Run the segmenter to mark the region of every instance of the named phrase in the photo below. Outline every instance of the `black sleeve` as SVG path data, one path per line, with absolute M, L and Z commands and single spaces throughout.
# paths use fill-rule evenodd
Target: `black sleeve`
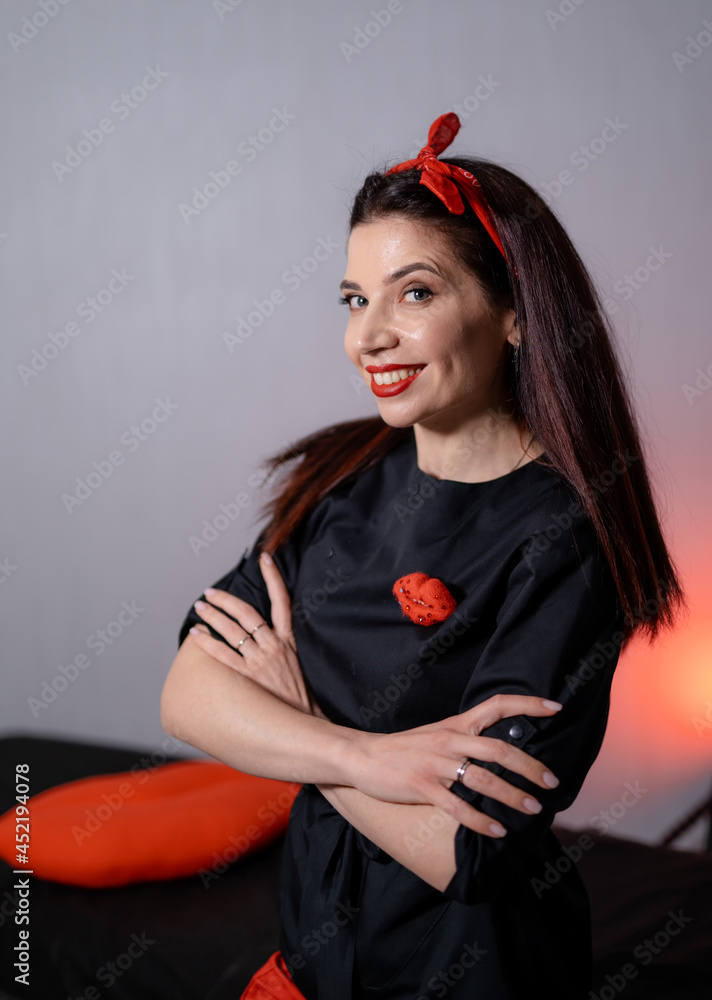
M 216 589 L 224 590 L 244 600 L 254 606 L 271 628 L 271 602 L 259 563 L 260 545 L 266 534 L 266 526 L 260 532 L 252 547 L 247 549 L 236 566 L 212 585 Z M 292 598 L 299 562 L 300 540 L 304 532 L 303 521 L 272 556 Z M 213 637 L 227 643 L 225 639 L 200 617 L 192 604 L 180 628 L 178 646 L 182 644 L 190 628 L 196 624 L 206 625 Z M 204 593 L 198 599 L 208 601 Z
M 477 663 L 461 703 L 462 712 L 498 693 L 518 693 L 556 700 L 564 706 L 555 716 L 540 718 L 523 715 L 501 720 L 482 732 L 515 745 L 548 766 L 561 783 L 549 791 L 496 764 L 474 761 L 531 793 L 543 804 L 542 812 L 530 816 L 455 782 L 453 791 L 504 826 L 508 833 L 503 838 L 491 838 L 460 825 L 455 836 L 456 871 L 444 894 L 467 904 L 493 898 L 543 840 L 556 814 L 571 805 L 599 751 L 607 723 L 611 683 L 623 639 L 623 617 L 612 573 L 600 552 L 591 522 L 582 516 L 556 538 L 542 531 L 532 536 L 520 550 L 521 558 L 511 573 L 493 632 Z

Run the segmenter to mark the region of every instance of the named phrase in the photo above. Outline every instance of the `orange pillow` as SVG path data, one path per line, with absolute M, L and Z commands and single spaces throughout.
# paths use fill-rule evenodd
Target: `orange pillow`
M 171 763 L 152 769 L 88 777 L 63 784 L 31 796 L 27 803 L 30 813 L 30 837 L 27 868 L 40 878 L 86 887 L 114 887 L 134 882 L 171 879 L 199 874 L 207 887 L 235 860 L 270 843 L 286 830 L 291 805 L 301 785 L 248 775 L 219 762 L 185 761 Z M 17 869 L 15 839 L 16 811 L 14 807 L 0 817 L 0 857 Z

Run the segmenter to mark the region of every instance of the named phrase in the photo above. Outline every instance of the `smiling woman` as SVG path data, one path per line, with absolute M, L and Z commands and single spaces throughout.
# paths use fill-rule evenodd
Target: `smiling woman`
M 350 316 L 345 339 L 346 352 L 379 400 L 389 400 L 380 407 L 382 418 L 391 426 L 414 426 L 420 467 L 427 466 L 435 476 L 469 482 L 495 478 L 544 451 L 531 439 L 523 454 L 519 430 L 513 420 L 501 419 L 479 445 L 476 457 L 462 453 L 461 442 L 471 436 L 489 411 L 500 412 L 508 398 L 507 346 L 519 349 L 520 336 L 513 308 L 496 307 L 465 267 L 451 258 L 446 240 L 425 225 L 406 218 L 392 217 L 355 226 L 349 239 L 347 273 L 362 275 L 363 285 L 345 278 L 340 288 L 354 291 L 340 300 L 349 306 Z
M 303 783 L 291 811 L 281 870 L 279 949 L 255 976 L 244 997 L 280 996 L 324 1000 L 354 1000 L 376 993 L 384 1000 L 437 996 L 513 1000 L 534 993 L 556 1000 L 585 999 L 592 984 L 588 899 L 575 866 L 557 867 L 562 847 L 550 829 L 556 813 L 571 805 L 600 749 L 607 722 L 610 689 L 620 649 L 639 631 L 654 637 L 685 604 L 660 528 L 636 424 L 599 301 L 580 259 L 557 219 L 531 188 L 509 171 L 483 160 L 438 159 L 460 127 L 452 112 L 435 121 L 419 157 L 367 177 L 352 206 L 343 302 L 349 309 L 345 351 L 377 399 L 378 417 L 346 421 L 316 432 L 269 460 L 268 474 L 299 456 L 268 506 L 271 518 L 248 554 L 188 611 L 161 699 L 166 731 L 248 773 Z M 563 874 L 544 896 L 534 891 L 550 865 Z M 595 662 L 574 686 L 571 673 Z

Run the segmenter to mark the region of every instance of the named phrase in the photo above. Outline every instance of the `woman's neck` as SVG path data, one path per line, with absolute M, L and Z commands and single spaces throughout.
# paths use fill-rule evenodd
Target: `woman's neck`
M 427 474 L 438 479 L 466 482 L 482 482 L 503 476 L 539 456 L 544 450 L 527 429 L 521 430 L 510 415 L 490 409 L 485 414 L 469 420 L 458 428 L 445 431 L 421 424 L 413 424 L 417 453 L 417 466 Z

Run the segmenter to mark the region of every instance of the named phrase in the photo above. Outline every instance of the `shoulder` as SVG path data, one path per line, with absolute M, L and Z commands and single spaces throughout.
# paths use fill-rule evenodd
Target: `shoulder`
M 510 581 L 511 586 L 557 591 L 567 603 L 600 608 L 606 615 L 621 616 L 620 598 L 613 573 L 595 528 L 582 503 L 578 493 L 549 466 L 544 465 L 532 473 L 531 504 L 516 533 L 517 556 Z
M 591 534 L 593 527 L 587 515 L 579 494 L 549 463 L 543 454 L 539 459 L 533 460 L 522 471 L 526 473 L 512 491 L 512 502 L 519 501 L 521 513 L 521 530 L 527 536 L 535 536 L 543 534 L 553 539 L 569 528 L 582 536 Z
M 405 438 L 399 441 L 384 455 L 367 468 L 351 476 L 343 482 L 331 488 L 316 504 L 309 514 L 304 530 L 303 542 L 306 546 L 319 537 L 325 524 L 331 520 L 345 518 L 352 524 L 362 524 L 371 523 L 379 510 L 394 501 L 402 490 L 413 490 L 415 483 L 412 458 L 412 449 L 409 445 L 409 438 Z

